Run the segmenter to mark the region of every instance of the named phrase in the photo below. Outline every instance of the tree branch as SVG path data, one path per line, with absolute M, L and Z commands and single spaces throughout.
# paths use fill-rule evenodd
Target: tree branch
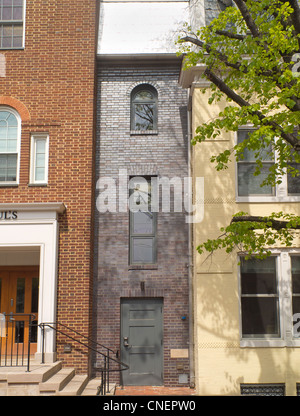
M 194 38 L 190 36 L 186 36 L 180 39 L 183 42 L 190 42 L 201 48 L 205 50 L 208 54 L 212 52 L 210 45 L 206 44 L 199 39 L 198 38 Z M 224 63 L 225 65 L 234 69 L 240 70 L 241 63 L 234 64 L 229 62 L 227 56 L 221 53 L 216 51 L 218 59 Z
M 292 21 L 297 34 L 300 34 L 300 9 L 299 5 L 298 0 L 288 0 L 290 4 L 294 11 L 292 14 Z
M 291 228 L 296 230 L 300 229 L 300 224 L 292 227 L 288 226 L 290 222 L 286 221 L 283 221 L 266 218 L 257 216 L 240 216 L 238 217 L 233 217 L 231 221 L 231 223 L 244 222 L 253 222 L 266 223 L 270 223 L 271 228 L 277 230 L 285 229 L 289 229 Z
M 222 36 L 225 36 L 231 39 L 241 40 L 241 41 L 245 40 L 246 36 L 239 34 L 238 34 L 223 30 L 216 30 L 215 33 Z
M 293 134 L 285 133 L 281 126 L 275 122 L 271 120 L 266 120 L 266 117 L 259 111 L 252 111 L 250 103 L 245 100 L 228 86 L 223 80 L 216 75 L 208 68 L 205 69 L 204 74 L 207 78 L 210 81 L 222 92 L 229 98 L 241 107 L 249 107 L 249 113 L 255 115 L 266 125 L 272 127 L 275 131 L 280 132 L 282 138 L 292 146 L 296 151 L 300 151 L 300 143 L 298 139 Z
M 242 66 L 240 62 L 233 64 L 228 61 L 228 57 L 220 52 L 216 51 L 218 60 L 219 58 L 226 66 L 236 70 L 240 71 L 245 74 L 248 74 L 248 70 L 246 66 Z M 211 53 L 212 49 L 210 45 L 205 43 L 199 39 L 191 36 L 186 36 L 180 39 L 183 42 L 189 42 L 205 50 L 208 54 Z M 277 87 L 281 89 L 283 87 L 276 81 L 281 74 L 275 71 L 261 71 L 257 74 L 266 77 L 271 77 L 273 80 L 275 75 L 275 80 Z M 289 108 L 289 110 L 294 111 L 300 111 L 300 105 L 299 101 L 297 97 L 291 97 L 295 103 L 295 105 L 293 108 Z M 216 31 L 216 33 L 221 35 L 230 32 L 222 31 Z M 244 39 L 245 37 L 241 35 L 237 35 L 233 34 L 233 36 L 240 36 Z M 282 86 L 285 87 L 289 87 L 286 85 Z M 230 35 L 227 36 L 230 37 Z
M 247 26 L 251 32 L 254 38 L 255 37 L 260 37 L 259 31 L 247 7 L 245 2 L 242 0 L 233 0 L 236 4 L 240 11 L 244 19 Z

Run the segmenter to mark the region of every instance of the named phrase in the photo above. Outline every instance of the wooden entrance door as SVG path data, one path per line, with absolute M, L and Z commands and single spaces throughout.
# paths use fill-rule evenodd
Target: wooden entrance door
M 0 267 L 0 313 L 5 313 L 6 317 L 6 337 L 2 339 L 2 350 L 11 351 L 15 354 L 23 349 L 27 350 L 29 335 L 29 314 L 34 314 L 34 323 L 38 323 L 38 315 L 39 271 L 39 267 Z M 33 354 L 37 351 L 37 326 L 31 326 L 31 336 L 30 353 Z

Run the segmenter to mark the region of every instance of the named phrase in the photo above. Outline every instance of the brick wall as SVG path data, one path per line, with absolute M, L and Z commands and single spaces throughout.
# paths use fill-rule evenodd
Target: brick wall
M 75 327 L 78 331 L 88 335 L 90 330 L 91 266 L 92 262 L 91 249 L 91 236 L 93 187 L 94 85 L 96 14 L 96 0 L 81 1 L 77 0 L 55 1 L 36 0 L 26 2 L 25 50 L 0 50 L 2 66 L 0 82 L 0 104 L 11 105 L 19 112 L 22 119 L 20 182 L 18 187 L 0 187 L 0 202 L 63 202 L 67 207 L 65 214 L 60 217 L 59 264 L 58 279 L 57 320 Z M 50 140 L 49 157 L 49 178 L 48 185 L 44 187 L 29 187 L 30 134 L 35 132 L 48 132 Z M 63 360 L 69 365 L 75 365 L 79 371 L 87 371 L 88 362 L 87 356 L 80 351 L 68 355 L 62 353 L 62 339 L 58 337 L 58 358 Z
M 119 169 L 126 169 L 129 175 L 153 175 L 184 178 L 188 176 L 187 161 L 187 143 L 186 92 L 178 87 L 179 63 L 170 63 L 135 65 L 110 64 L 100 61 L 98 69 L 98 90 L 97 94 L 98 108 L 96 164 L 96 178 L 106 176 L 118 179 Z M 94 326 L 97 341 L 115 350 L 120 350 L 120 299 L 124 297 L 163 297 L 164 307 L 164 385 L 178 385 L 178 373 L 177 364 L 181 364 L 184 373 L 189 373 L 188 359 L 170 359 L 170 349 L 188 349 L 188 318 L 185 322 L 180 317 L 188 315 L 188 251 L 187 226 L 185 222 L 185 212 L 175 213 L 159 212 L 157 230 L 158 257 L 157 266 L 131 270 L 128 264 L 129 214 L 121 212 L 96 214 L 96 235 L 94 290 L 95 299 Z M 130 92 L 139 83 L 149 83 L 158 90 L 158 135 L 130 135 Z M 141 290 L 141 282 L 145 282 L 145 290 Z

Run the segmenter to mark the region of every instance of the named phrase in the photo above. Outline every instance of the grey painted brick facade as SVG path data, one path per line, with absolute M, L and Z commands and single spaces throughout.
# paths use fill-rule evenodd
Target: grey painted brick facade
M 120 169 L 126 169 L 128 175 L 153 175 L 184 178 L 188 176 L 187 93 L 178 86 L 180 63 L 175 61 L 156 64 L 111 64 L 100 61 L 98 67 L 97 116 L 97 129 L 96 172 L 97 177 L 112 177 L 118 179 Z M 175 359 L 170 357 L 171 349 L 189 349 L 189 324 L 188 313 L 189 309 L 188 288 L 188 226 L 185 221 L 186 212 L 174 213 L 172 209 L 170 213 L 159 212 L 157 226 L 157 264 L 146 267 L 140 266 L 130 267 L 128 262 L 129 236 L 129 212 L 96 213 L 95 235 L 95 248 L 94 305 L 94 330 L 97 341 L 115 350 L 120 350 L 120 298 L 153 297 L 163 298 L 164 364 L 164 386 L 177 386 L 180 373 L 189 373 L 189 360 L 185 358 Z M 130 134 L 130 94 L 133 88 L 142 83 L 152 84 L 158 90 L 158 125 L 157 134 Z M 140 283 L 144 281 L 144 291 Z M 99 189 L 96 194 L 96 199 L 99 194 Z

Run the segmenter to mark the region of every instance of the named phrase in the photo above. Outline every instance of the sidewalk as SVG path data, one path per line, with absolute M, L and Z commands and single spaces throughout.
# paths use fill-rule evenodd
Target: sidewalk
M 196 395 L 196 391 L 188 387 L 177 387 L 171 388 L 173 387 L 155 386 L 126 386 L 122 387 L 117 385 L 115 392 L 115 396 L 187 396 Z

